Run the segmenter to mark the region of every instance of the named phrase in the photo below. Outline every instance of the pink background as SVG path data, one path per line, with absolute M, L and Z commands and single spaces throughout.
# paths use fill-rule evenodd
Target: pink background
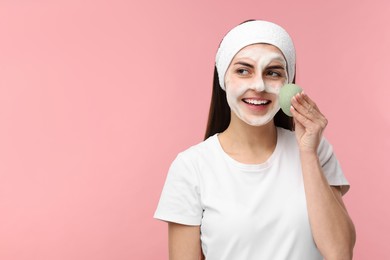
M 274 21 L 285 27 L 294 38 L 298 57 L 298 82 L 317 103 L 330 121 L 325 134 L 332 143 L 352 188 L 344 198 L 358 233 L 354 259 L 390 259 L 389 167 L 390 131 L 389 94 L 390 2 L 386 0 L 332 1 L 210 1 L 88 1 L 2 0 L 0 6 L 0 259 L 7 260 L 167 259 L 167 225 L 152 218 L 170 163 L 178 152 L 202 140 L 208 112 L 215 52 L 221 39 L 228 29 L 247 19 L 254 18 Z

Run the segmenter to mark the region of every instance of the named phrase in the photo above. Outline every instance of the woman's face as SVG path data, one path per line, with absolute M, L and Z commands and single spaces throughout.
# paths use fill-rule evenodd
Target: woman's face
M 271 121 L 280 108 L 278 99 L 278 95 L 281 88 L 287 81 L 287 65 L 283 55 L 279 49 L 272 45 L 266 44 L 254 44 L 245 47 L 238 52 L 233 59 L 225 75 L 225 81 L 227 100 L 231 110 L 238 117 L 249 125 L 258 126 L 264 125 Z

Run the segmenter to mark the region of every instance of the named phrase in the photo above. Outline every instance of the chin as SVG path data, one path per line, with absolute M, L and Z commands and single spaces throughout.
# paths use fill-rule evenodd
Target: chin
M 269 117 L 271 118 L 263 118 L 255 120 L 244 120 L 247 124 L 253 126 L 257 127 L 266 125 L 267 124 L 272 121 L 273 117 Z
M 259 126 L 263 126 L 267 124 L 272 121 L 274 117 L 278 111 L 278 110 L 267 113 L 266 115 L 260 116 L 253 118 L 242 118 L 244 119 L 241 119 L 249 125 L 257 127 Z

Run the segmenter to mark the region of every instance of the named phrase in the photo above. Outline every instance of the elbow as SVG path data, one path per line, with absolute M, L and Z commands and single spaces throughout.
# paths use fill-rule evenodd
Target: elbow
M 351 252 L 347 252 L 335 255 L 334 256 L 324 257 L 324 260 L 351 260 L 353 259 L 353 255 L 352 250 Z
M 351 248 L 349 248 L 341 252 L 334 258 L 331 259 L 338 260 L 352 260 L 353 258 L 353 247 Z
M 324 254 L 324 259 L 329 260 L 352 260 L 353 258 L 353 251 L 356 241 L 356 232 L 354 227 L 352 224 L 351 229 L 351 231 L 341 240 L 340 240 L 330 248 L 327 249 L 329 250 L 325 250 L 323 251 L 328 253 Z
M 345 248 L 342 257 L 344 257 L 339 259 L 352 259 L 353 257 L 353 250 L 356 243 L 356 230 L 354 225 L 351 220 L 350 225 L 350 230 L 349 235 L 346 240 L 344 248 Z
M 345 243 L 340 244 L 336 246 L 332 248 L 334 249 L 326 251 L 329 253 L 324 255 L 324 259 L 329 260 L 352 260 L 353 258 L 353 251 L 355 243 L 355 236 L 354 236 L 349 240 L 345 241 Z
M 344 249 L 336 250 L 332 250 L 332 252 L 330 254 L 324 255 L 324 259 L 327 260 L 352 260 L 353 258 L 353 248 L 342 248 Z

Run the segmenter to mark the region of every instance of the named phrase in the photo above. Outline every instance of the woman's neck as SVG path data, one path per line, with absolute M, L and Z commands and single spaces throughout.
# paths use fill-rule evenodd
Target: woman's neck
M 238 121 L 233 119 L 226 130 L 218 136 L 221 145 L 225 152 L 238 161 L 244 163 L 261 163 L 267 160 L 274 150 L 277 142 L 277 131 L 273 121 L 270 122 L 262 126 L 251 126 L 240 120 Z

